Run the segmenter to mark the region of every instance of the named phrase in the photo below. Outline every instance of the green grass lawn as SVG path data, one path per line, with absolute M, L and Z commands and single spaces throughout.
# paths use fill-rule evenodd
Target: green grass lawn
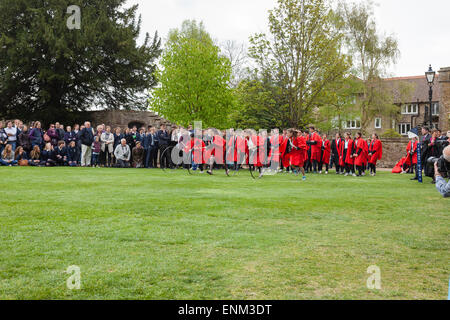
M 306 183 L 291 175 L 279 175 L 253 181 L 247 171 L 228 179 L 222 171 L 214 177 L 203 175 L 190 176 L 185 172 L 164 173 L 160 170 L 55 168 L 4 168 L 0 169 L 3 193 L 0 199 L 0 299 L 446 299 L 450 274 L 449 261 L 450 228 L 449 200 L 441 198 L 428 178 L 423 185 L 410 181 L 410 177 L 381 173 L 377 177 L 309 176 Z M 367 268 L 373 264 L 381 268 L 382 290 L 367 290 Z M 66 268 L 74 264 L 81 268 L 81 290 L 68 290 Z

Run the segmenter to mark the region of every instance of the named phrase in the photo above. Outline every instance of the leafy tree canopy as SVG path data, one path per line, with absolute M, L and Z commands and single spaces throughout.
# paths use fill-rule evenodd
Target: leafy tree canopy
M 185 21 L 180 29 L 171 30 L 160 63 L 162 67 L 158 75 L 160 86 L 153 93 L 151 108 L 169 120 L 186 126 L 196 121 L 202 121 L 204 127 L 226 128 L 230 122 L 230 113 L 234 104 L 234 97 L 229 85 L 232 72 L 230 61 L 220 54 L 220 50 L 206 31 L 202 23 L 194 21 Z

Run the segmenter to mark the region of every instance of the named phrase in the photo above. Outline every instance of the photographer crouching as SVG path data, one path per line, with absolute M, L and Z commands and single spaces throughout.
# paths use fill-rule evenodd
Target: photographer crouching
M 450 180 L 446 182 L 444 178 L 450 178 L 450 146 L 448 146 L 444 149 L 442 158 L 430 158 L 429 161 L 434 163 L 435 172 L 436 186 L 437 190 L 442 194 L 444 198 L 450 197 Z

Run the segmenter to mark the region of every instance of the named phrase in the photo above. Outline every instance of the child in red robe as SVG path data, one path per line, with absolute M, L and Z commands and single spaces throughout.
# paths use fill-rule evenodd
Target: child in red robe
M 369 148 L 369 167 L 371 175 L 374 176 L 376 175 L 376 170 L 377 162 L 382 159 L 383 151 L 382 144 L 377 134 L 373 133 L 372 138 Z
M 310 133 L 308 137 L 307 144 L 311 148 L 310 153 L 310 166 L 312 166 L 312 170 L 316 173 L 318 172 L 318 166 L 321 161 L 322 140 L 319 134 L 316 132 L 315 127 L 311 126 L 309 130 Z
M 323 165 L 325 165 L 325 170 L 326 168 L 325 174 L 328 174 L 330 161 L 331 157 L 331 143 L 328 139 L 327 135 L 325 133 L 322 138 L 322 150 L 321 161 L 319 167 L 319 173 L 322 174 Z
M 403 172 L 401 173 L 406 173 L 406 169 L 409 168 L 409 173 L 415 173 L 417 170 L 418 157 L 417 153 L 418 147 L 418 137 L 416 136 L 408 143 L 407 150 L 407 159 L 403 168 Z
M 307 148 L 306 139 L 305 137 L 301 135 L 299 136 L 297 130 L 291 129 L 288 134 L 289 141 L 291 149 L 290 153 L 290 157 L 291 165 L 294 171 L 298 174 L 300 170 L 302 173 L 302 178 L 304 182 L 306 178 L 304 167 L 305 158 L 304 157 L 304 152 Z
M 354 142 L 351 138 L 351 134 L 350 133 L 346 133 L 345 135 L 345 139 L 343 145 L 343 162 L 345 166 L 345 170 L 346 170 L 345 176 L 347 176 L 351 173 L 354 176 L 356 176 L 354 168 L 354 157 L 353 157 L 355 149 Z
M 355 164 L 358 171 L 358 177 L 365 175 L 365 164 L 367 160 L 368 153 L 368 149 L 367 142 L 362 138 L 362 134 L 361 133 L 357 133 L 356 138 L 354 143 L 355 145 L 355 151 L 354 156 L 355 160 Z

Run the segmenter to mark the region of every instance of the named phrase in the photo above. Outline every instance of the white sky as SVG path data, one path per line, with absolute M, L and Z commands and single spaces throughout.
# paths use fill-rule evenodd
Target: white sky
M 391 34 L 395 34 L 399 41 L 401 53 L 401 57 L 397 64 L 388 70 L 392 76 L 407 76 L 424 74 L 430 62 L 435 70 L 443 67 L 450 67 L 450 0 L 374 0 L 379 5 L 376 9 L 376 17 L 379 30 Z M 129 0 L 128 4 L 139 3 L 143 20 L 142 33 L 149 32 L 151 36 L 157 30 L 163 39 L 167 36 L 169 29 L 178 28 L 185 19 L 194 19 L 204 22 L 206 28 L 213 38 L 219 41 L 234 40 L 241 42 L 248 42 L 249 35 L 266 30 L 268 10 L 276 6 L 277 0 Z

